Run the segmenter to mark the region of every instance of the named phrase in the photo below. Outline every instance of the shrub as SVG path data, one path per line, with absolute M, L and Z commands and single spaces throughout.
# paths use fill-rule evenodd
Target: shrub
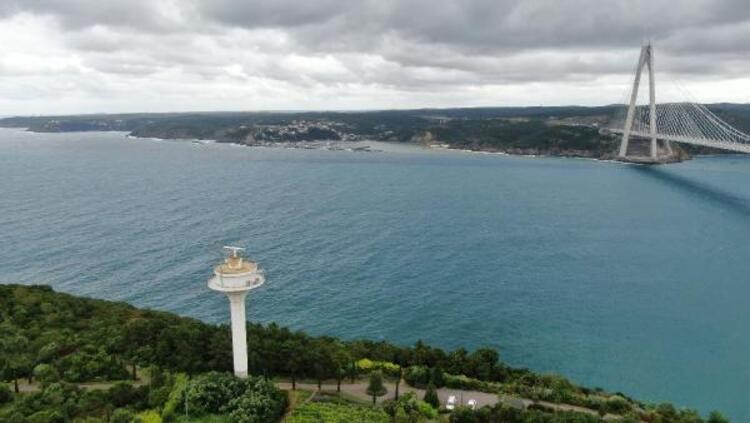
M 11 389 L 4 383 L 0 383 L 0 404 L 2 404 L 10 402 L 13 400 L 13 395 Z
M 425 388 L 429 383 L 431 379 L 431 374 L 430 369 L 425 366 L 412 366 L 407 368 L 405 372 L 403 377 L 405 382 L 411 386 L 418 388 Z
M 55 382 L 60 379 L 59 373 L 57 369 L 51 365 L 47 364 L 40 364 L 35 366 L 33 370 L 33 376 L 41 382 L 46 383 Z
M 25 420 L 29 423 L 64 423 L 66 420 L 61 412 L 57 410 L 45 410 L 34 413 Z
M 162 411 L 162 419 L 166 422 L 174 421 L 176 413 L 184 394 L 184 392 L 187 386 L 188 380 L 186 374 L 179 373 L 174 375 L 174 379 L 171 391 Z
M 729 419 L 723 416 L 720 412 L 716 411 L 712 411 L 709 416 L 707 422 L 708 423 L 729 423 Z
M 244 393 L 246 386 L 245 382 L 233 375 L 228 373 L 211 372 L 196 377 L 188 382 L 185 392 L 190 413 L 197 415 L 221 413 L 228 403 Z
M 437 411 L 430 405 L 423 401 L 418 400 L 414 392 L 408 392 L 401 396 L 396 400 L 388 400 L 383 402 L 383 410 L 393 419 L 397 422 L 411 422 L 422 421 L 425 419 L 434 419 L 438 417 Z
M 492 382 L 482 381 L 462 375 L 455 375 L 445 374 L 445 386 L 452 389 L 471 390 L 493 393 L 499 392 L 500 386 Z
M 605 411 L 617 414 L 622 414 L 630 410 L 631 406 L 626 399 L 617 395 L 613 395 L 606 399 L 605 406 Z
M 374 423 L 388 423 L 393 420 L 382 410 L 378 408 L 365 407 L 348 404 L 340 404 L 324 402 L 309 402 L 299 407 L 295 408 L 291 415 L 286 419 L 286 423 L 337 423 L 348 422 L 357 423 L 361 422 Z
M 123 407 L 128 406 L 135 409 L 144 409 L 148 407 L 148 397 L 149 391 L 148 387 L 144 386 L 135 387 L 129 383 L 123 382 L 117 382 L 106 391 L 106 396 L 115 407 Z
M 458 407 L 451 413 L 449 422 L 454 423 L 477 423 L 478 419 L 475 411 L 470 409 L 466 407 Z
M 271 382 L 262 378 L 251 378 L 247 379 L 247 386 L 245 392 L 239 397 L 232 400 L 226 408 L 229 412 L 231 421 L 235 423 L 263 423 L 277 421 L 283 414 L 287 405 L 287 397 Z
M 417 406 L 421 415 L 430 420 L 437 419 L 439 414 L 438 411 L 439 405 L 438 407 L 434 407 L 430 404 L 424 401 L 418 401 Z
M 131 423 L 134 418 L 133 414 L 128 410 L 123 408 L 117 408 L 113 413 L 110 419 L 110 423 Z
M 158 412 L 152 410 L 148 410 L 138 414 L 135 418 L 135 423 L 162 423 L 162 419 Z
M 374 361 L 366 358 L 356 361 L 356 366 L 357 370 L 364 372 L 370 372 L 375 370 L 379 370 L 386 374 L 393 375 L 397 375 L 400 367 L 396 364 L 386 361 Z

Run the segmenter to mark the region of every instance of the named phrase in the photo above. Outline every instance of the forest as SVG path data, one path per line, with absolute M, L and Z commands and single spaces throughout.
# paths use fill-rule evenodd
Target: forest
M 324 421 L 339 422 L 347 415 L 360 421 L 541 422 L 599 422 L 606 416 L 625 422 L 682 423 L 720 423 L 729 421 L 716 411 L 704 419 L 694 410 L 677 408 L 669 404 L 649 404 L 620 393 L 582 387 L 560 376 L 540 374 L 503 363 L 498 352 L 491 348 L 444 350 L 419 341 L 410 346 L 367 340 L 343 341 L 333 337 L 316 337 L 278 326 L 248 323 L 249 365 L 251 377 L 242 381 L 232 375 L 231 335 L 228 326 L 211 324 L 165 312 L 139 309 L 128 304 L 73 296 L 56 292 L 48 286 L 0 285 L 0 375 L 8 384 L 0 384 L 0 421 L 12 423 L 208 421 L 225 422 Z M 499 401 L 496 405 L 477 408 L 459 407 L 450 414 L 434 393 L 441 387 L 478 391 L 528 400 L 531 405 L 519 407 Z M 388 399 L 376 405 L 351 403 L 340 395 L 341 385 L 365 379 L 372 398 Z M 318 386 L 316 399 L 294 409 L 300 394 L 296 386 L 302 382 Z M 386 392 L 384 382 L 425 389 L 423 399 L 411 393 Z M 560 404 L 577 407 L 587 412 L 561 411 Z M 333 392 L 322 393 L 322 384 L 337 386 Z M 277 387 L 281 381 L 292 385 L 285 392 Z

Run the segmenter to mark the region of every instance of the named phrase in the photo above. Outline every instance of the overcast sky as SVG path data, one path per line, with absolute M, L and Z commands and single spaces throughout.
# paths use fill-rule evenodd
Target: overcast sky
M 676 80 L 701 102 L 750 102 L 750 6 L 746 0 L 429 0 L 400 1 L 382 0 L 213 0 L 0 0 L 0 115 L 99 112 L 218 110 L 378 109 L 389 108 L 586 104 L 597 105 L 623 101 L 643 40 L 652 39 L 655 46 L 658 96 L 662 99 L 678 96 Z

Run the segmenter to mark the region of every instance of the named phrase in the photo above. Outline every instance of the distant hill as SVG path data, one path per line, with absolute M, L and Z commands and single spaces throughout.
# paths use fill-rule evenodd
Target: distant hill
M 39 132 L 125 131 L 136 137 L 149 137 L 167 139 L 202 139 L 251 145 L 264 145 L 275 143 L 329 140 L 407 142 L 474 150 L 506 152 L 513 154 L 530 154 L 606 158 L 615 152 L 618 142 L 615 137 L 600 134 L 598 129 L 606 125 L 622 105 L 609 105 L 596 107 L 573 106 L 537 107 L 497 107 L 397 110 L 354 112 L 207 112 L 144 114 L 104 114 L 56 116 L 11 117 L 0 119 L 0 127 L 20 127 Z M 750 132 L 750 105 L 721 103 L 708 105 L 709 109 L 740 130 Z M 707 148 L 682 147 L 692 153 L 713 152 Z

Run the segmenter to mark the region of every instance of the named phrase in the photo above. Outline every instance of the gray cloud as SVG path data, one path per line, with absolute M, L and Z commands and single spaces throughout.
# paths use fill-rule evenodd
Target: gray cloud
M 0 74 L 15 81 L 0 83 L 0 95 L 15 99 L 14 86 L 35 86 L 41 109 L 62 107 L 60 91 L 81 89 L 76 108 L 99 102 L 84 97 L 95 88 L 134 110 L 144 109 L 137 94 L 125 87 L 140 86 L 169 93 L 148 106 L 160 110 L 184 108 L 182 91 L 205 100 L 207 105 L 225 100 L 223 108 L 244 108 L 243 97 L 254 93 L 253 105 L 263 103 L 262 93 L 274 95 L 269 107 L 356 108 L 389 107 L 407 105 L 471 105 L 450 103 L 451 99 L 482 104 L 608 103 L 620 99 L 607 97 L 628 83 L 640 43 L 649 37 L 656 45 L 658 71 L 699 83 L 745 78 L 750 70 L 746 41 L 750 35 L 750 11 L 745 0 L 632 0 L 627 2 L 598 0 L 364 0 L 360 1 L 328 0 L 311 1 L 293 0 L 131 0 L 127 2 L 95 0 L 7 0 L 0 3 L 0 29 L 24 43 L 1 47 Z M 0 112 L 12 112 L 13 103 L 0 101 Z M 557 97 L 572 93 L 568 102 Z M 529 98 L 549 91 L 548 97 Z M 730 93 L 736 101 L 736 83 Z

